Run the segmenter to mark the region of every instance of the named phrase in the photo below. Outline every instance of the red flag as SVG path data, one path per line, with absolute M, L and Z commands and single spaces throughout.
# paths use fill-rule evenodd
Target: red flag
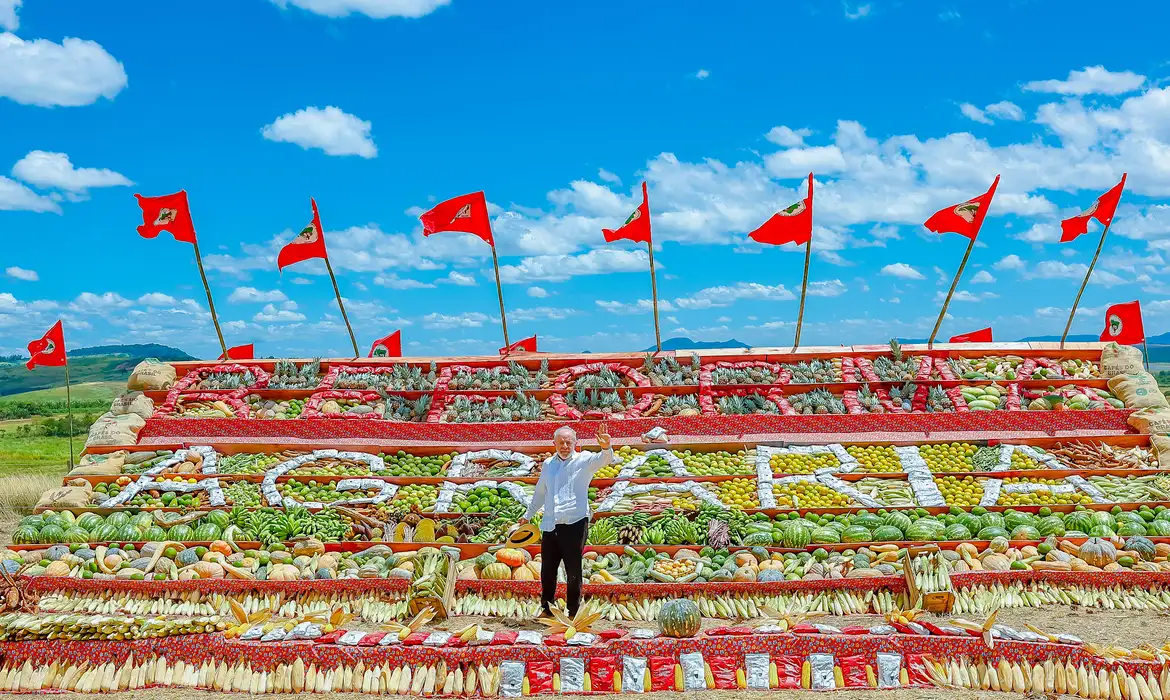
M 1061 221 L 1061 242 L 1068 242 L 1087 232 L 1088 220 L 1095 219 L 1105 226 L 1109 226 L 1116 211 L 1125 183 L 1127 174 L 1123 173 L 1121 180 L 1117 185 L 1097 198 L 1089 208 L 1078 215 Z
M 419 217 L 424 227 L 424 237 L 439 232 L 450 231 L 464 232 L 478 236 L 494 248 L 494 242 L 484 192 L 480 191 L 450 199 L 440 203 Z
M 1145 341 L 1143 324 L 1139 301 L 1135 301 L 1113 305 L 1108 308 L 1105 317 L 1105 328 L 1100 337 L 1100 341 L 1110 341 L 1125 345 L 1132 345 Z
M 810 172 L 808 180 L 808 191 L 805 198 L 778 212 L 758 228 L 748 234 L 750 238 L 760 243 L 774 245 L 782 245 L 788 243 L 803 245 L 811 241 L 813 218 L 813 174 Z
M 66 350 L 64 341 L 62 321 L 58 320 L 41 338 L 29 342 L 27 346 L 30 358 L 26 365 L 29 370 L 33 370 L 35 366 L 63 366 L 67 363 Z
M 162 230 L 171 233 L 175 240 L 195 244 L 196 238 L 185 189 L 174 194 L 157 197 L 145 197 L 135 194 L 143 214 L 144 225 L 136 228 L 143 238 L 155 238 Z
M 499 352 L 502 357 L 515 351 L 520 350 L 527 352 L 537 352 L 537 335 L 516 342 L 504 348 L 500 348 Z
M 992 335 L 992 328 L 988 327 L 983 329 L 951 337 L 949 343 L 989 343 L 993 342 Z
M 320 219 L 315 199 L 311 198 L 311 203 L 313 214 L 312 222 L 307 226 L 288 244 L 283 247 L 278 256 L 278 270 L 282 271 L 284 267 L 306 260 L 317 258 L 326 259 L 327 255 Z
M 401 357 L 401 331 L 397 330 L 387 336 L 374 341 L 371 347 L 368 357 Z
M 997 175 L 988 191 L 981 195 L 962 203 L 942 209 L 934 214 L 923 225 L 929 230 L 936 233 L 956 233 L 973 240 L 977 237 L 1001 177 Z
M 218 359 L 222 361 L 225 360 L 249 360 L 254 359 L 254 343 L 232 347 L 227 350 L 226 357 L 222 354 Z
M 647 182 L 642 182 L 643 201 L 628 217 L 622 226 L 615 230 L 603 229 L 603 237 L 608 242 L 624 239 L 642 243 L 652 243 L 650 212 L 648 202 Z

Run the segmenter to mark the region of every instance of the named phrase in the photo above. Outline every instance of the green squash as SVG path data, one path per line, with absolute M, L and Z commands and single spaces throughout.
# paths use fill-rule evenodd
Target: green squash
M 1142 559 L 1146 561 L 1151 561 L 1155 558 L 1156 552 L 1154 543 L 1145 536 L 1134 536 L 1128 538 L 1124 544 L 1125 549 L 1137 552 Z
M 658 617 L 659 625 L 664 636 L 676 638 L 688 638 L 693 637 L 700 631 L 702 617 L 698 607 L 692 600 L 683 598 L 669 600 L 663 604 Z

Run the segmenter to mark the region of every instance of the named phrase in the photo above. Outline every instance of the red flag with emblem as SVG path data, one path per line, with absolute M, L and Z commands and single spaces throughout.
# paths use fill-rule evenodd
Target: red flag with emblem
M 438 204 L 430 210 L 420 216 L 425 237 L 439 232 L 450 231 L 470 233 L 479 237 L 494 248 L 494 241 L 484 191 L 479 191 L 447 200 Z
M 389 335 L 373 342 L 368 357 L 401 357 L 401 331 L 397 330 Z
M 1143 323 L 1139 301 L 1135 300 L 1131 302 L 1113 305 L 1107 309 L 1105 319 L 1105 327 L 1099 339 L 1103 342 L 1111 341 L 1124 345 L 1133 345 L 1145 341 Z
M 938 211 L 923 224 L 929 230 L 936 233 L 956 233 L 972 240 L 976 239 L 998 185 L 1001 176 L 997 175 L 988 191 L 981 195 L 956 205 L 950 206 Z
M 247 344 L 229 348 L 225 357 L 222 353 L 218 360 L 249 360 L 254 359 L 254 344 Z
M 530 352 L 537 352 L 537 335 L 513 343 L 507 347 L 498 349 L 501 356 L 507 355 L 513 352 L 519 351 Z
M 989 343 L 993 342 L 992 335 L 992 328 L 988 327 L 983 329 L 951 337 L 949 343 Z
M 652 239 L 650 212 L 648 204 L 647 182 L 642 182 L 642 188 L 643 198 L 642 202 L 627 218 L 623 225 L 617 229 L 603 229 L 603 235 L 607 243 L 619 240 L 629 240 L 642 243 L 651 243 Z
M 146 197 L 134 194 L 142 211 L 144 224 L 136 228 L 143 238 L 155 238 L 162 230 L 171 233 L 175 240 L 195 244 L 196 238 L 185 189 L 173 194 L 157 197 Z
M 307 226 L 288 244 L 283 247 L 278 256 L 278 270 L 282 271 L 284 267 L 306 260 L 315 258 L 326 259 L 327 253 L 320 219 L 315 199 L 311 198 L 311 205 L 313 214 L 311 223 Z
M 27 348 L 31 358 L 26 364 L 27 369 L 32 370 L 37 366 L 48 366 L 52 367 L 63 366 L 67 363 L 66 350 L 64 341 L 62 321 L 58 320 L 42 337 L 28 343 Z
M 808 190 L 805 198 L 776 213 L 758 228 L 748 234 L 750 238 L 760 243 L 772 245 L 782 245 L 788 243 L 803 245 L 812 239 L 813 213 L 813 173 L 808 175 Z
M 1089 219 L 1095 219 L 1105 226 L 1109 226 L 1115 213 L 1124 188 L 1127 175 L 1124 172 L 1119 183 L 1108 191 L 1097 198 L 1089 208 L 1078 215 L 1061 221 L 1061 227 L 1062 231 L 1060 241 L 1065 243 L 1071 241 L 1087 232 L 1088 223 Z

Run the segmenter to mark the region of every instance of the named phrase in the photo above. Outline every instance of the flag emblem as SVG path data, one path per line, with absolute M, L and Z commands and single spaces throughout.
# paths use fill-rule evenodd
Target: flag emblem
M 452 219 L 452 222 L 459 219 L 471 218 L 471 204 L 469 203 L 462 206 L 456 213 Z
M 389 355 L 389 351 L 386 345 L 380 343 L 375 345 L 371 353 L 371 357 L 386 357 Z
M 299 233 L 292 243 L 299 244 L 310 243 L 315 242 L 318 238 L 317 230 L 311 223 Z
M 1089 208 L 1082 212 L 1077 216 L 1082 217 L 1088 217 L 1094 214 L 1097 210 L 1100 204 L 1099 200 L 1095 200 L 1093 204 Z
M 641 217 L 641 213 L 640 209 L 635 209 L 627 218 L 623 225 L 627 225 Z
M 177 209 L 169 208 L 164 207 L 159 210 L 159 213 L 153 225 L 156 226 L 160 226 L 168 224 L 174 221 L 177 217 Z
M 801 200 L 778 212 L 779 216 L 795 216 L 800 214 L 805 211 L 806 206 L 804 200 Z
M 1114 337 L 1120 335 L 1123 328 L 1123 323 L 1121 318 L 1115 314 L 1111 314 L 1108 319 L 1108 326 L 1109 334 Z
M 45 347 L 39 353 L 47 355 L 52 354 L 56 351 L 56 346 L 52 339 L 45 339 Z
M 973 223 L 980 206 L 980 203 L 976 202 L 968 202 L 955 206 L 954 213 L 968 223 Z

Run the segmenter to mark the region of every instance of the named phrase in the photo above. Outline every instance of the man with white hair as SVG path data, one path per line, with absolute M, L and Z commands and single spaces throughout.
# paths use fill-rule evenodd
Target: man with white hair
M 557 429 L 554 434 L 555 454 L 544 461 L 531 504 L 519 524 L 524 525 L 543 508 L 541 550 L 542 614 L 547 616 L 555 598 L 559 565 L 564 562 L 567 592 L 566 608 L 569 616 L 575 616 L 579 607 L 582 578 L 582 560 L 591 516 L 588 498 L 588 488 L 593 475 L 601 468 L 613 462 L 614 456 L 606 424 L 602 421 L 595 436 L 601 451 L 596 453 L 576 451 L 577 436 L 572 428 L 565 426 Z

